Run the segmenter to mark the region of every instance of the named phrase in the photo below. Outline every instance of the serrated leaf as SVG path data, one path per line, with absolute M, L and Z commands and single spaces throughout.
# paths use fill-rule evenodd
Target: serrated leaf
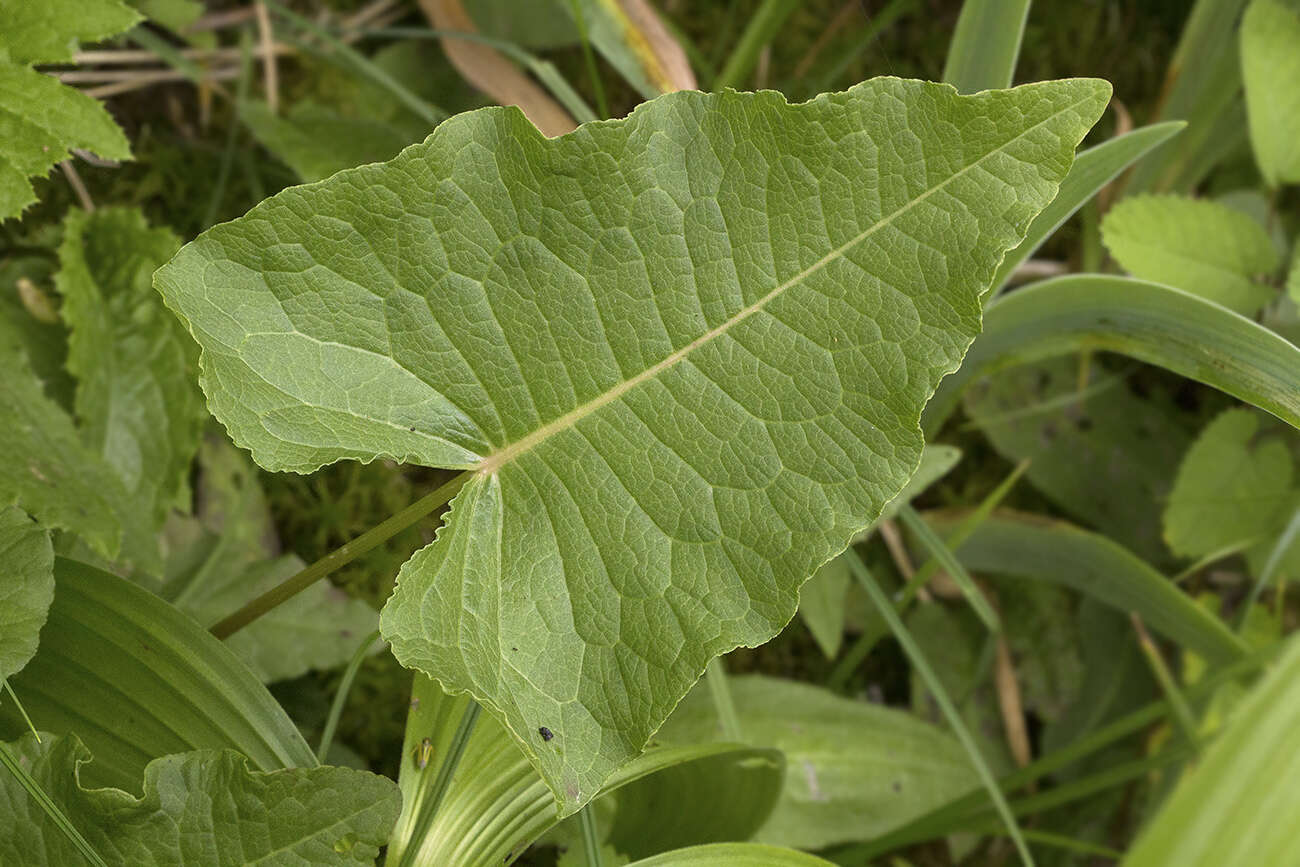
M 47 528 L 70 530 L 86 541 L 95 552 L 111 561 L 123 550 L 124 527 L 129 550 L 145 547 L 146 536 L 133 516 L 122 511 L 127 496 L 121 481 L 99 456 L 87 449 L 67 412 L 46 395 L 42 383 L 29 366 L 23 336 L 8 319 L 0 318 L 0 405 L 6 408 L 0 419 L 0 451 L 6 458 L 0 462 L 0 505 L 19 505 Z
M 896 827 L 979 785 L 961 745 L 946 733 L 902 711 L 842 698 L 816 686 L 755 675 L 728 679 L 748 743 L 780 749 L 787 755 L 786 786 L 772 815 L 754 838 L 762 843 L 816 849 L 848 841 L 868 839 Z M 705 689 L 693 690 L 656 737 L 664 743 L 686 743 L 722 739 L 717 717 Z
M 86 149 L 108 159 L 129 159 L 130 149 L 125 136 L 99 102 L 60 83 L 56 78 L 32 70 L 29 64 L 71 61 L 78 41 L 96 40 L 124 31 L 139 20 L 139 15 L 117 0 L 0 0 L 0 87 L 6 98 L 0 109 L 0 220 L 17 215 L 36 198 L 28 178 L 41 174 L 69 155 L 71 147 Z
M 54 595 L 53 552 L 49 534 L 20 509 L 12 507 L 0 509 L 0 682 L 21 671 L 36 651 L 41 631 Z
M 112 467 L 124 484 L 131 508 L 156 532 L 171 508 L 189 509 L 188 475 L 206 413 L 193 377 L 197 369 L 197 349 L 182 327 L 168 314 L 151 285 L 151 273 L 177 251 L 181 240 L 166 228 L 150 229 L 140 211 L 132 209 L 101 209 L 91 213 L 73 210 L 65 220 L 56 286 L 63 298 L 61 314 L 69 329 L 67 369 L 77 378 L 75 405 L 84 441 Z
M 289 767 L 314 767 L 319 763 L 288 715 L 241 661 L 210 633 L 165 602 L 130 581 L 69 559 L 55 558 L 56 591 L 38 653 L 10 683 L 41 730 L 62 734 L 74 731 L 93 751 L 96 759 L 81 772 L 87 784 L 135 790 L 148 762 L 167 754 L 200 749 L 234 749 L 248 757 L 254 767 L 266 771 Z M 18 737 L 28 727 L 9 701 L 0 703 L 0 739 Z
M 79 779 L 80 766 L 92 760 L 91 752 L 74 735 L 46 738 L 40 744 L 29 734 L 9 746 L 92 846 L 114 865 L 145 867 L 156 865 L 202 864 L 224 867 L 252 864 L 313 865 L 372 865 L 400 810 L 400 796 L 393 781 L 365 772 L 335 766 L 262 772 L 250 770 L 246 759 L 233 751 L 195 751 L 157 758 L 145 770 L 141 798 L 116 788 L 84 788 Z M 76 850 L 8 775 L 0 779 L 0 810 L 9 820 L 0 825 L 0 863 L 55 867 L 81 863 Z
M 1286 183 L 1300 183 L 1300 49 L 1300 5 L 1292 0 L 1254 0 L 1247 9 L 1241 24 L 1241 66 L 1252 147 L 1261 173 L 1270 188 Z
M 827 658 L 833 658 L 838 654 L 844 631 L 846 595 L 851 583 L 845 554 L 822 565 L 800 589 L 799 613 Z M 901 492 L 886 506 L 877 520 L 871 527 L 855 536 L 854 544 L 864 541 L 877 524 L 894 516 L 900 507 L 908 503 L 945 475 L 960 461 L 961 451 L 953 446 L 929 443 L 924 448 L 920 464 Z
M 1151 195 L 1126 198 L 1109 211 L 1101 225 L 1103 240 L 1111 255 L 1135 277 L 1171 285 L 1249 316 L 1274 297 L 1275 289 L 1257 281 L 1278 268 L 1278 255 L 1265 229 L 1249 217 L 1219 202 L 1169 195 Z
M 1239 543 L 1275 536 L 1289 517 L 1296 499 L 1293 489 L 1293 461 L 1286 444 L 1277 438 L 1260 439 L 1260 415 L 1248 409 L 1231 409 L 1219 415 L 1187 450 L 1180 467 L 1163 516 L 1165 537 L 1172 551 L 1184 557 L 1201 557 Z
M 342 458 L 395 460 L 473 471 L 436 542 L 407 561 L 382 620 L 397 659 L 481 700 L 523 743 L 568 813 L 587 802 L 614 768 L 636 754 L 713 655 L 774 636 L 793 614 L 799 585 L 874 519 L 905 483 L 920 458 L 919 411 L 942 375 L 955 368 L 978 326 L 980 301 L 996 265 L 1054 193 L 1078 141 L 1102 110 L 1110 88 L 1091 80 L 1046 83 L 964 97 L 941 85 L 880 78 L 798 106 L 773 93 L 677 93 L 643 104 L 627 120 L 586 125 L 571 135 L 545 140 L 516 109 L 488 109 L 455 117 L 390 163 L 343 172 L 320 184 L 289 190 L 190 244 L 155 279 L 204 348 L 202 381 L 213 412 L 264 467 L 307 471 Z

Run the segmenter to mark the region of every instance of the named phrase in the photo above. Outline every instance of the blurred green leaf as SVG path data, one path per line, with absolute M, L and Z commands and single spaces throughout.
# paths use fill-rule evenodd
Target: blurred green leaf
M 974 93 L 985 90 L 1009 87 L 1012 83 L 1030 6 L 1030 0 L 965 0 L 949 47 L 942 79 L 956 87 L 960 93 Z
M 248 100 L 241 107 L 241 118 L 261 144 L 292 168 L 303 181 L 311 182 L 323 179 L 343 169 L 391 158 L 412 141 L 403 132 L 380 120 L 345 116 L 335 109 L 307 100 L 298 101 L 283 115 L 274 114 L 264 101 Z
M 1251 141 L 1258 166 L 1268 186 L 1300 182 L 1300 48 L 1300 5 L 1292 0 L 1252 0 L 1241 24 L 1241 63 Z
M 866 839 L 898 826 L 979 784 L 962 748 L 951 736 L 907 713 L 845 698 L 807 684 L 755 675 L 728 678 L 747 743 L 781 750 L 786 755 L 786 786 L 772 815 L 755 836 L 759 842 L 814 849 L 842 842 Z M 708 692 L 701 685 L 691 692 L 656 737 L 664 743 L 697 743 L 721 738 Z
M 97 851 L 112 854 L 112 863 L 137 867 L 186 864 L 223 865 L 271 864 L 318 865 L 372 865 L 400 808 L 399 794 L 391 780 L 366 772 L 334 767 L 286 769 L 268 773 L 249 769 L 248 759 L 232 751 L 205 750 L 166 756 L 151 762 L 129 788 L 143 791 L 142 797 L 114 788 L 87 788 L 80 779 L 82 765 L 93 767 L 92 754 L 74 734 L 37 741 L 27 734 L 10 746 L 35 779 Z M 0 823 L 0 863 L 58 867 L 80 863 L 76 848 L 11 778 L 0 776 L 0 803 L 6 806 L 7 821 Z
M 628 867 L 830 867 L 831 863 L 815 856 L 792 850 L 757 844 L 735 843 L 719 843 L 677 850 L 635 862 Z
M 54 596 L 53 555 L 49 534 L 20 509 L 12 507 L 0 508 L 0 682 L 21 671 L 36 651 L 41 629 Z
M 1172 286 L 1214 302 L 1249 316 L 1273 298 L 1277 290 L 1259 281 L 1275 272 L 1279 264 L 1278 255 L 1265 229 L 1253 219 L 1218 202 L 1169 195 L 1132 197 L 1124 200 L 1111 209 L 1102 222 L 1102 237 L 1112 256 L 1135 277 Z

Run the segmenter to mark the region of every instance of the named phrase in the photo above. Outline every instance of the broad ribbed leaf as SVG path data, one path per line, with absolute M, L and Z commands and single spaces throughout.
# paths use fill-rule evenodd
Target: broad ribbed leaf
M 400 795 L 391 780 L 365 772 L 335 766 L 262 772 L 249 769 L 247 759 L 231 750 L 186 752 L 155 759 L 144 771 L 142 797 L 114 788 L 85 788 L 80 781 L 80 765 L 93 760 L 90 751 L 73 735 L 45 738 L 39 745 L 31 734 L 8 746 L 95 849 L 114 867 L 202 864 L 223 867 L 242 865 L 372 865 L 400 810 Z M 83 863 L 76 850 L 12 777 L 0 776 L 0 812 L 7 820 L 0 824 L 0 864 L 58 867 Z
M 1279 264 L 1277 251 L 1263 227 L 1245 214 L 1217 202 L 1170 195 L 1133 197 L 1123 200 L 1110 211 L 1102 222 L 1103 241 L 1116 260 L 1136 277 L 1173 286 L 1247 315 L 1253 314 L 1277 293 L 1273 288 L 1258 281 L 1275 270 Z
M 130 148 L 121 130 L 97 101 L 30 67 L 32 63 L 71 62 L 78 41 L 93 41 L 121 32 L 139 20 L 139 15 L 117 0 L 0 0 L 0 92 L 5 96 L 0 108 L 0 220 L 17 215 L 36 198 L 28 177 L 45 174 L 52 165 L 68 157 L 70 148 L 83 148 L 110 159 L 129 159 Z
M 102 209 L 91 214 L 73 210 L 65 221 L 56 286 L 63 297 L 62 317 L 70 328 L 67 368 L 78 380 L 75 401 L 84 441 L 114 469 L 126 488 L 130 506 L 153 530 L 160 528 L 169 508 L 189 509 L 188 475 L 206 413 L 192 374 L 197 368 L 197 352 L 192 340 L 167 312 L 151 287 L 150 274 L 177 251 L 181 240 L 165 228 L 150 229 L 139 210 Z
M 0 680 L 6 680 L 24 667 L 36 651 L 39 633 L 46 620 L 47 613 L 54 596 L 53 553 L 49 534 L 19 508 L 0 508 Z
M 636 754 L 715 654 L 774 636 L 794 613 L 799 585 L 875 518 L 911 475 L 920 457 L 919 411 L 941 377 L 955 368 L 979 325 L 980 299 L 1000 258 L 1053 196 L 1079 140 L 1103 108 L 1110 88 L 1094 80 L 1051 82 L 962 98 L 943 85 L 880 78 L 799 106 L 776 93 L 673 94 L 645 104 L 624 121 L 591 124 L 559 139 L 546 140 L 514 109 L 490 109 L 454 117 L 390 163 L 344 172 L 320 184 L 288 190 L 190 244 L 157 275 L 157 285 L 204 347 L 202 382 L 213 411 L 266 468 L 306 471 L 341 458 L 396 460 L 472 471 L 436 541 L 405 564 L 382 625 L 398 659 L 474 696 L 509 725 L 569 812 L 589 800 L 614 768 Z
M 1274 187 L 1286 183 L 1300 183 L 1300 47 L 1300 4 L 1292 0 L 1254 0 L 1246 11 L 1241 28 L 1241 64 L 1251 141 L 1259 168 L 1269 186 Z
M 754 839 L 772 844 L 816 849 L 847 841 L 868 839 L 898 826 L 979 785 L 977 777 L 960 745 L 948 734 L 907 713 L 841 697 L 811 685 L 760 676 L 733 677 L 729 681 L 746 740 L 756 746 L 777 748 L 786 754 L 785 788 L 771 816 Z M 656 737 L 668 744 L 716 740 L 723 737 L 706 689 L 694 689 Z
M 11 682 L 36 724 L 44 731 L 77 734 L 95 754 L 95 761 L 81 772 L 86 784 L 135 789 L 148 762 L 163 755 L 199 749 L 235 749 L 249 758 L 253 767 L 264 770 L 317 765 L 316 758 L 287 714 L 240 660 L 203 628 L 154 595 L 126 580 L 66 558 L 55 558 L 56 592 L 36 655 Z M 28 727 L 9 701 L 0 703 L 0 739 L 16 738 Z

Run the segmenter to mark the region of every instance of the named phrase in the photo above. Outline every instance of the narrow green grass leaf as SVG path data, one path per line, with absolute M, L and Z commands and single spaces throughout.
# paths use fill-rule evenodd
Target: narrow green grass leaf
M 725 739 L 736 742 L 743 742 L 744 738 L 734 702 L 730 691 L 726 669 L 721 657 L 709 661 L 705 676 L 717 718 Z
M 1249 647 L 1219 619 L 1199 605 L 1148 564 L 1104 536 L 1059 521 L 1015 513 L 998 513 L 981 524 L 961 546 L 954 546 L 956 555 L 969 569 L 1048 581 L 1069 587 L 1109 605 L 1124 614 L 1136 611 L 1152 629 L 1185 647 L 1217 662 L 1230 662 L 1245 657 Z M 933 513 L 926 516 L 940 531 L 957 520 L 956 516 Z
M 1189 770 L 1124 860 L 1124 867 L 1255 867 L 1295 862 L 1295 806 L 1300 798 L 1300 640 L 1291 638 L 1279 660 L 1234 711 L 1228 723 L 1195 766 Z
M 9 745 L 0 742 L 0 761 L 45 816 L 81 856 L 94 867 L 107 867 L 106 863 L 34 777 L 29 773 L 20 760 L 11 753 Z M 23 863 L 35 863 L 31 859 L 41 857 L 32 851 L 28 850 L 17 854 L 23 859 Z M 19 818 L 15 815 L 9 818 L 7 825 L 14 827 Z M 7 848 L 0 832 L 0 854 Z M 41 743 L 39 736 L 33 731 L 33 736 L 37 745 Z M 0 784 L 0 789 L 10 788 Z
M 924 655 L 890 602 L 859 557 L 849 560 L 851 570 L 886 622 L 906 654 L 913 667 L 925 684 L 968 754 L 990 798 L 994 802 L 1010 836 L 1014 841 L 1022 862 L 1031 867 L 1034 863 L 1019 827 L 992 772 L 939 678 L 930 667 Z
M 713 90 L 728 88 L 744 89 L 764 47 L 775 39 L 785 21 L 800 5 L 801 0 L 762 0 L 761 5 L 751 16 L 745 29 L 722 69 L 713 83 Z
M 1030 0 L 965 0 L 950 45 L 942 78 L 964 94 L 1011 86 L 1030 7 Z
M 357 672 L 368 654 L 374 642 L 379 639 L 379 633 L 376 629 L 361 642 L 344 671 L 329 710 L 316 753 L 318 762 L 325 763 L 329 752 L 337 726 Z
M 1166 369 L 1211 386 L 1275 415 L 1294 427 L 1300 427 L 1300 349 L 1259 324 L 1181 290 L 1129 278 L 1098 275 L 1079 275 L 1051 279 L 999 298 L 985 313 L 983 334 L 975 341 L 960 370 L 944 380 L 923 415 L 923 428 L 931 438 L 954 409 L 963 389 L 976 378 L 1014 365 L 1089 349 L 1116 352 Z
M 1171 671 L 1159 648 L 1147 632 L 1139 615 L 1133 613 L 1130 618 L 1138 634 L 1139 645 L 1172 711 L 1172 716 L 1189 744 L 1194 748 L 1199 747 L 1200 741 L 1196 717 L 1178 687 L 1175 676 Z
M 990 632 L 999 632 L 1001 628 L 1000 620 L 989 602 L 972 578 L 947 545 L 916 512 L 909 504 L 899 510 L 899 515 L 905 525 L 917 538 L 935 560 L 949 575 L 958 586 L 968 603 Z
M 1184 129 L 1187 124 L 1177 121 L 1149 125 L 1116 137 L 1079 153 L 1054 200 L 1032 223 L 1024 241 L 1009 253 L 998 268 L 992 283 L 994 297 L 1003 289 L 1014 271 L 1030 257 L 1063 224 L 1110 182 L 1157 147 Z

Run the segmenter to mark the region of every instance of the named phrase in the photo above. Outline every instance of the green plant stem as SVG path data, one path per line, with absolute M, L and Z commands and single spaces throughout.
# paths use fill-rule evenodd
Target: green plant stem
M 366 637 L 355 652 L 344 672 L 334 698 L 324 727 L 316 754 L 319 761 L 325 763 L 327 754 L 330 748 L 347 698 L 356 675 L 370 648 L 380 635 L 379 631 L 375 630 Z
M 579 820 L 585 852 L 586 867 L 604 867 L 604 862 L 593 805 L 589 803 L 580 811 Z
M 232 122 L 229 127 L 221 159 L 218 176 L 204 216 L 202 224 L 206 229 L 215 223 L 231 174 L 240 125 Z M 243 110 L 252 73 L 252 57 L 249 37 L 247 31 L 242 31 L 240 43 L 241 53 L 240 71 L 236 89 L 235 104 L 236 116 Z
M 706 671 L 706 679 L 713 702 L 725 739 L 735 743 L 743 743 L 743 734 L 728 683 L 726 670 L 721 658 L 714 657 L 708 664 Z
M 609 118 L 609 110 L 603 85 L 588 35 L 586 21 L 580 0 L 570 0 L 571 13 L 577 28 L 584 58 L 600 118 Z
M 471 698 L 465 709 L 445 755 L 439 764 L 436 776 L 428 790 L 420 800 L 413 829 L 409 839 L 415 843 L 406 852 L 418 853 L 420 841 L 424 840 L 433 825 L 433 821 L 450 785 L 473 732 L 481 711 L 481 706 Z M 400 867 L 408 861 L 404 856 L 401 863 L 394 867 Z
M 1141 618 L 1138 614 L 1132 612 L 1130 616 L 1138 637 L 1139 645 L 1151 668 L 1172 710 L 1174 719 L 1182 730 L 1189 743 L 1198 748 L 1199 742 L 1196 719 L 1188 703 L 1179 690 L 1175 679 L 1158 647 L 1149 635 Z
M 1033 867 L 1034 862 L 1016 821 L 998 784 L 973 738 L 942 684 L 891 603 L 857 554 L 851 553 L 848 561 L 851 570 L 878 610 L 945 716 L 968 755 L 1014 842 L 1023 864 Z
M 14 702 L 27 727 L 32 733 L 38 744 L 42 742 L 40 734 L 34 725 L 25 708 L 14 691 L 7 679 L 0 681 L 3 686 L 4 691 L 8 693 Z
M 1300 509 L 1297 509 L 1273 547 L 1259 577 L 1251 589 L 1241 610 L 1241 625 L 1245 623 L 1251 609 L 1272 580 L 1285 554 L 1292 544 L 1300 528 Z
M 6 744 L 0 743 L 0 762 L 16 779 L 65 836 L 90 864 L 96 867 L 107 867 L 106 863 L 60 808 L 12 754 Z
M 455 496 L 470 478 L 472 471 L 465 471 L 360 536 L 329 553 L 211 627 L 212 634 L 220 639 L 227 638 L 321 579 L 366 553 L 447 503 Z
M 762 49 L 773 40 L 788 16 L 799 6 L 800 0 L 765 0 L 756 13 L 752 16 L 738 43 L 713 84 L 713 90 L 719 90 L 726 87 L 742 89 L 757 62 Z

